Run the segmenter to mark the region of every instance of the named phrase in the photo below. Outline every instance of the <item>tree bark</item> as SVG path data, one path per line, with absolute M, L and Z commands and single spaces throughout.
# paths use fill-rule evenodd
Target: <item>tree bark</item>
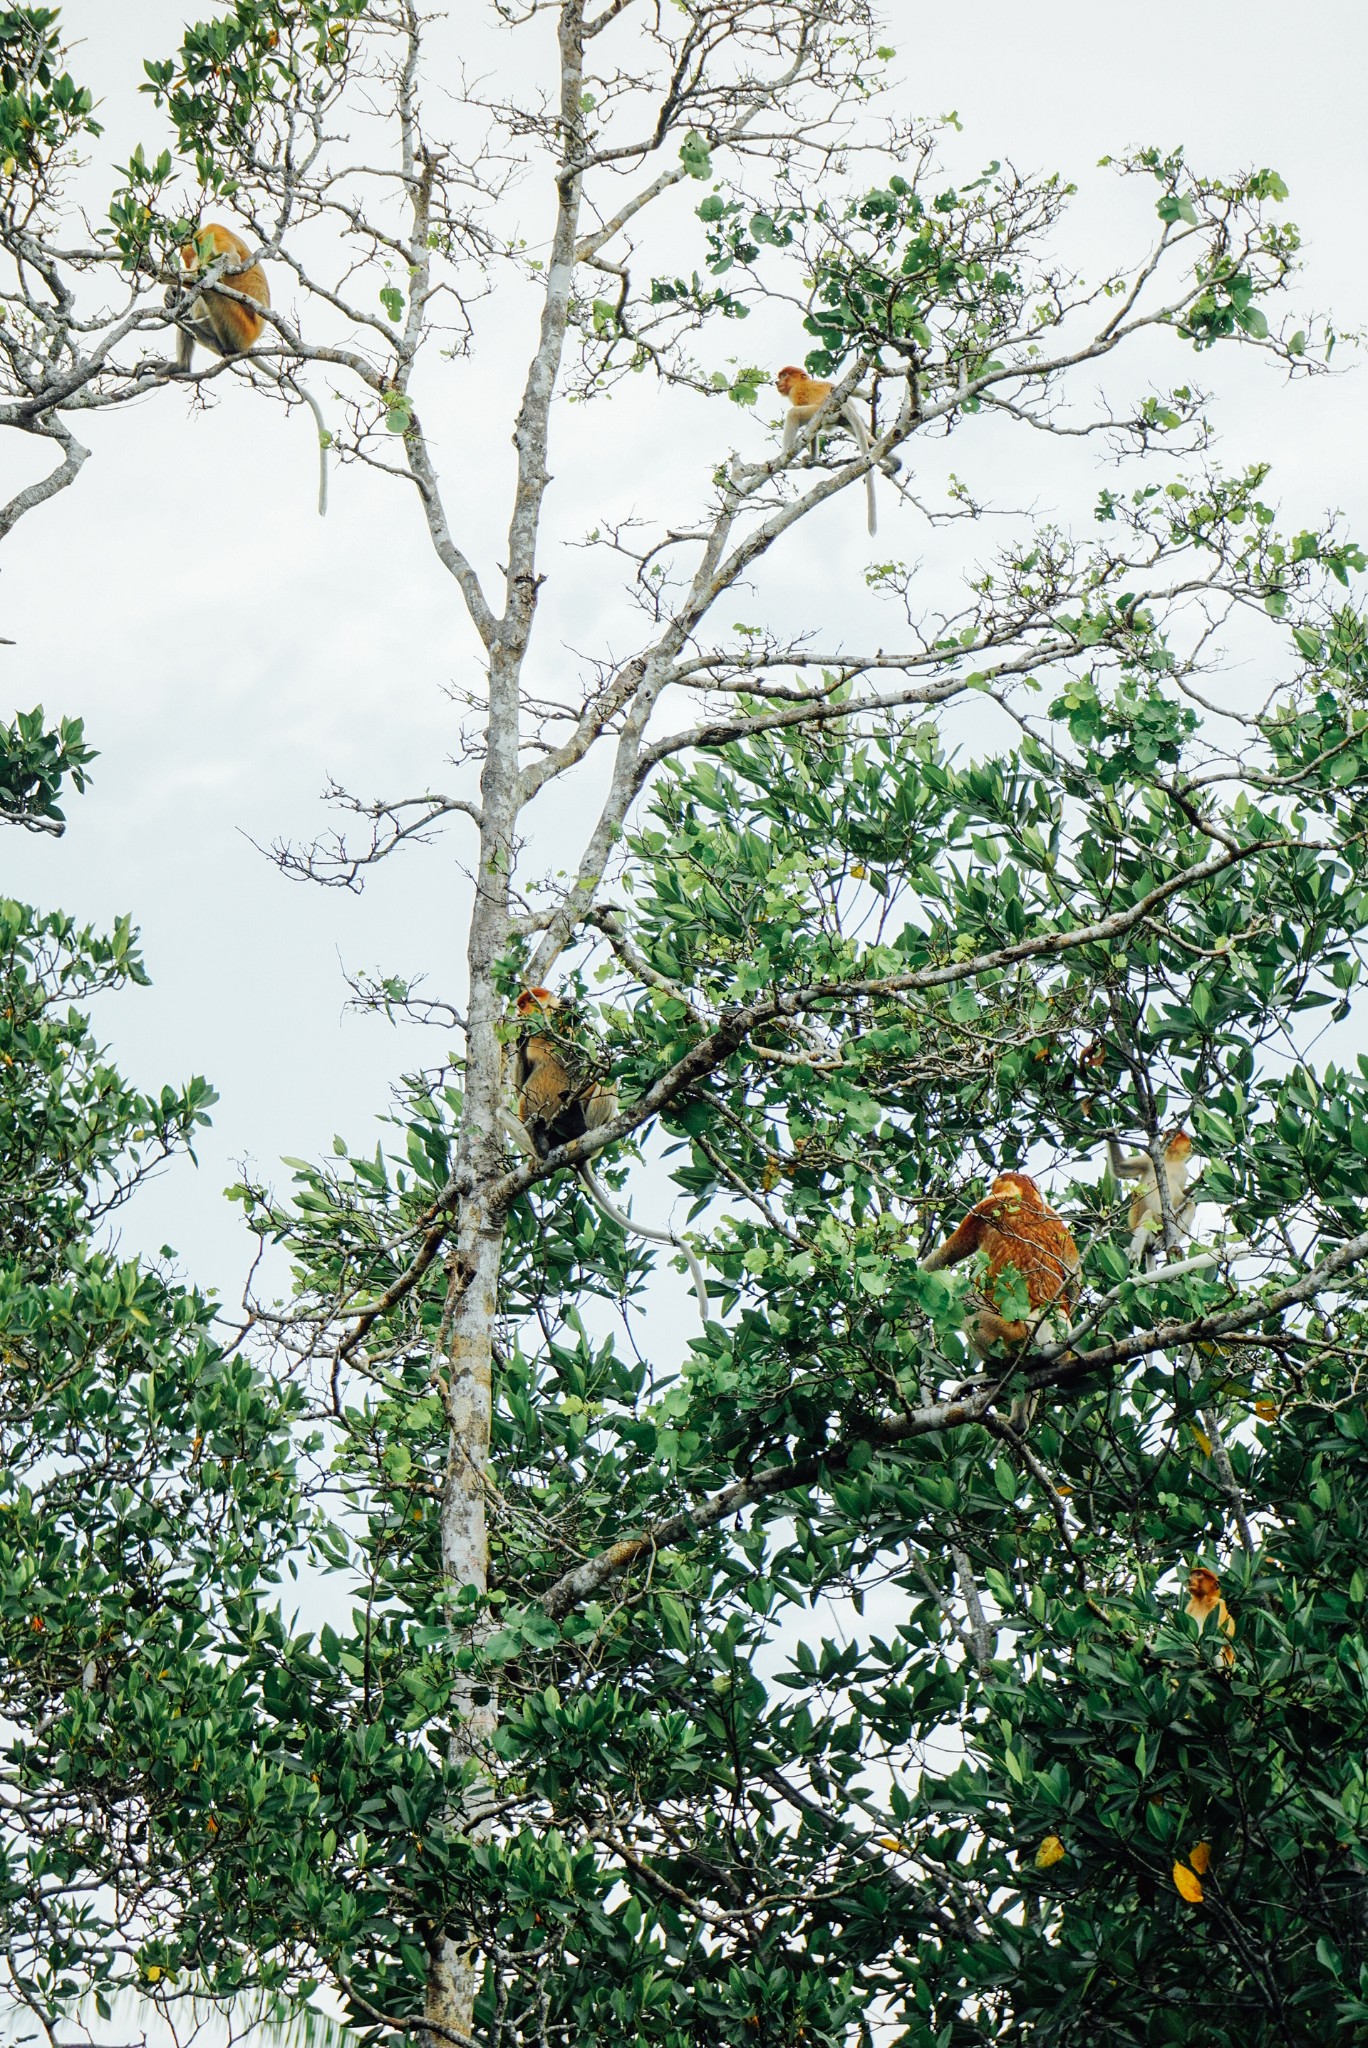
M 458 1619 L 467 1588 L 482 1601 L 489 1588 L 485 1496 L 492 1414 L 492 1356 L 507 1198 L 493 1194 L 504 1176 L 500 1110 L 504 1089 L 504 1054 L 499 1029 L 506 1012 L 497 973 L 509 950 L 513 927 L 510 891 L 518 814 L 525 797 L 519 782 L 522 674 L 533 627 L 539 579 L 536 564 L 541 512 L 549 479 L 547 453 L 550 412 L 568 327 L 582 189 L 583 0 L 566 0 L 560 19 L 562 149 L 556 215 L 539 333 L 514 431 L 518 473 L 509 533 L 504 613 L 489 635 L 489 698 L 479 866 L 468 948 L 469 992 L 465 1093 L 456 1170 L 469 1172 L 472 1195 L 464 1202 L 451 1260 L 448 1303 L 448 1451 L 441 1498 L 441 1554 L 447 1612 Z M 492 1801 L 487 1759 L 498 1716 L 498 1694 L 485 1674 L 457 1674 L 448 1759 L 467 1773 L 455 1825 L 470 1840 L 487 1826 Z M 466 1933 L 440 1928 L 431 1944 L 424 2016 L 450 2033 L 471 2036 L 482 1961 Z M 482 1613 L 464 1631 L 477 1645 L 487 1628 Z

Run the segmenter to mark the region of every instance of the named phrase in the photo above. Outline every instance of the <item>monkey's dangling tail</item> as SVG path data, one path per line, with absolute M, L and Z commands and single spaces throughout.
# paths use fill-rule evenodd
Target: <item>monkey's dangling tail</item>
M 853 434 L 862 453 L 867 457 L 869 453 L 870 443 L 858 408 L 853 401 L 847 401 L 842 409 L 843 415 Z M 877 511 L 875 493 L 874 470 L 872 466 L 866 471 L 865 478 L 867 505 L 867 531 L 872 538 L 877 532 Z
M 586 1165 L 581 1164 L 577 1170 L 582 1183 L 594 1204 L 606 1217 L 624 1230 L 654 1241 L 670 1245 L 682 1254 L 690 1272 L 702 1322 L 706 1326 L 709 1319 L 709 1305 L 705 1277 L 698 1259 L 685 1239 L 673 1232 L 645 1226 L 627 1215 L 614 1205 Z
M 318 434 L 319 452 L 319 478 L 318 511 L 320 517 L 326 516 L 328 497 L 327 450 L 332 443 L 332 436 L 325 424 L 319 405 L 307 387 L 291 377 L 289 385 L 311 410 L 314 417 Z
M 586 1164 L 580 1163 L 575 1170 L 590 1199 L 606 1218 L 628 1233 L 671 1246 L 684 1257 L 690 1273 L 701 1319 L 705 1327 L 709 1319 L 709 1306 L 705 1276 L 697 1257 L 687 1242 L 676 1233 L 643 1225 L 617 1208 Z M 527 1128 L 511 1109 L 503 1108 L 499 1114 L 506 1130 L 526 1156 L 534 1158 L 542 1157 Z

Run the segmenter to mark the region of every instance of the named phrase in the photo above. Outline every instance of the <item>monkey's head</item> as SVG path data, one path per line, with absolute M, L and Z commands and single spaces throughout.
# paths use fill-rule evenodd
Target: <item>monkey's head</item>
M 1214 1600 L 1220 1593 L 1220 1582 L 1216 1574 L 1206 1568 L 1198 1567 L 1189 1572 L 1188 1585 L 1190 1594 L 1199 1601 Z
M 1030 1176 L 1016 1171 L 1007 1171 L 998 1174 L 993 1181 L 990 1193 L 992 1197 L 1011 1196 L 1033 1207 L 1044 1208 L 1044 1201 L 1036 1184 Z
M 795 386 L 807 383 L 807 373 L 798 366 L 789 365 L 781 368 L 776 375 L 776 388 L 781 396 L 788 397 Z
M 1191 1138 L 1181 1126 L 1176 1126 L 1166 1137 L 1164 1143 L 1164 1156 L 1176 1164 L 1183 1164 L 1190 1156 L 1193 1149 Z
M 559 999 L 545 987 L 540 986 L 521 991 L 516 1000 L 516 1012 L 521 1019 L 528 1020 L 537 1015 L 549 1016 L 560 1007 Z

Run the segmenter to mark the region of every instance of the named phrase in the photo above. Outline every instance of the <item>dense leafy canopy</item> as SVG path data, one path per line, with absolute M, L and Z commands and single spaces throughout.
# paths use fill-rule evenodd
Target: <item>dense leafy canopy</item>
M 190 1860 L 176 1847 L 188 1832 L 202 1842 L 212 1814 L 195 1792 L 205 1752 L 258 1719 L 234 1644 L 257 1634 L 255 1603 L 300 1533 L 291 1431 L 301 1406 L 294 1390 L 272 1388 L 245 1359 L 227 1357 L 212 1336 L 213 1305 L 164 1266 L 118 1255 L 107 1221 L 163 1159 L 188 1146 L 215 1098 L 203 1079 L 149 1096 L 125 1083 L 96 1044 L 81 1006 L 100 994 L 147 979 L 128 923 L 106 936 L 12 901 L 0 901 L 0 1354 L 6 1380 L 0 1430 L 0 1621 L 3 1632 L 4 1798 L 0 1837 L 0 1926 L 16 1992 L 44 2012 L 92 1989 L 107 2008 L 106 1987 L 126 1977 L 121 1930 L 181 1922 Z M 0 775 L 20 787 L 33 759 L 82 763 L 78 724 L 45 734 L 23 719 L 0 739 Z M 63 768 L 53 766 L 44 801 L 53 812 Z
M 615 1236 L 564 1183 L 515 1220 L 506 1274 L 493 1516 L 500 1811 L 524 1827 L 475 1860 L 428 1838 L 440 1773 L 412 1761 L 446 1694 L 430 1626 L 439 1570 L 430 1500 L 443 1434 L 429 1357 L 443 1296 L 436 1285 L 370 1331 L 384 1392 L 347 1413 L 343 1464 L 366 1520 L 367 1637 L 333 1653 L 390 1721 L 374 1774 L 327 1778 L 334 1891 L 317 1875 L 318 1919 L 335 1926 L 355 1888 L 424 1881 L 470 1885 L 508 1962 L 556 1954 L 555 1995 L 573 2032 L 631 2028 L 635 2037 L 845 2040 L 857 2014 L 898 2013 L 911 2041 L 993 2039 L 1008 2021 L 1079 2041 L 1105 2017 L 1121 2039 L 1312 2039 L 1361 2015 L 1365 1414 L 1354 1367 L 1362 1318 L 1352 1287 L 1311 1315 L 1258 1304 L 1357 1228 L 1368 1171 L 1366 1074 L 1305 1050 L 1356 983 L 1363 918 L 1361 780 L 1364 719 L 1333 675 L 1310 676 L 1263 735 L 1286 795 L 1242 793 L 1218 814 L 1230 864 L 1121 936 L 912 996 L 830 997 L 804 1034 L 776 1026 L 770 1062 L 743 1052 L 665 1120 L 685 1145 L 675 1176 L 696 1197 L 754 1191 L 710 1245 L 727 1326 L 714 1322 L 677 1375 L 590 1339 L 576 1311 L 586 1292 L 636 1285 Z M 628 1088 L 663 1070 L 690 1035 L 690 1005 L 898 975 L 1122 917 L 1211 849 L 1179 799 L 1201 770 L 1203 728 L 1157 686 L 1092 670 L 1057 708 L 1078 736 L 1067 767 L 1032 750 L 1014 767 L 947 763 L 929 730 L 770 738 L 672 777 L 637 841 L 620 926 L 661 981 L 605 1004 L 605 1036 Z M 1064 1370 L 1022 1453 L 1008 1431 L 918 1427 L 929 1390 L 967 1370 L 953 1287 L 917 1271 L 917 1255 L 1002 1160 L 1042 1171 L 1086 1251 L 1091 1356 Z M 291 1232 L 310 1299 L 372 1298 L 393 1281 L 398 1219 L 421 1217 L 447 1178 L 451 1088 L 416 1095 L 397 1151 L 303 1171 Z M 1241 1261 L 1143 1290 L 1125 1282 L 1123 1209 L 1099 1171 L 1102 1133 L 1179 1115 L 1196 1131 L 1213 1228 L 1239 1234 Z M 757 1503 L 690 1541 L 688 1510 L 633 1589 L 547 1621 L 546 1597 L 569 1560 L 715 1496 L 741 1478 Z M 1239 1623 L 1234 1669 L 1182 1613 L 1181 1576 L 1199 1558 L 1216 1563 Z M 994 1649 L 979 1662 L 956 1580 L 964 1563 L 983 1590 Z M 1170 1872 L 1198 1842 L 1211 1846 L 1200 1909 L 1184 1902 Z M 374 1945 L 368 1998 L 393 2009 L 402 1952 Z M 394 1816 L 387 1839 L 367 1825 L 364 1879 L 346 1837 L 368 1801 Z M 1162 1317 L 1191 1326 L 1193 1342 L 1124 1354 Z M 1244 1557 L 1213 1421 L 1257 1555 Z M 1246 1324 L 1217 1344 L 1200 1321 L 1235 1308 Z

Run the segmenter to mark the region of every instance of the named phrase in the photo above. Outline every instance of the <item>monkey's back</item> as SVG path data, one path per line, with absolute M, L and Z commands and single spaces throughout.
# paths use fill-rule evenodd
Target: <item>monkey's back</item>
M 212 303 L 213 324 L 227 354 L 243 353 L 250 349 L 263 331 L 262 317 L 213 287 L 202 296 Z M 235 261 L 242 261 L 251 253 L 248 245 L 236 232 L 219 222 L 205 223 L 181 250 L 181 259 L 189 276 L 207 267 L 223 255 L 231 255 Z M 253 263 L 246 270 L 223 281 L 231 291 L 239 292 L 266 308 L 271 304 L 268 284 L 261 266 Z M 208 242 L 212 251 L 208 263 L 203 262 L 204 246 Z
M 1031 1309 L 1042 1309 L 1061 1301 L 1071 1306 L 1077 1296 L 1080 1259 L 1075 1241 L 1063 1220 L 1040 1199 L 1033 1201 L 1015 1191 L 987 1196 L 973 1212 L 980 1220 L 980 1245 L 986 1256 L 985 1292 L 995 1299 L 995 1284 L 1009 1267 L 1022 1277 Z

